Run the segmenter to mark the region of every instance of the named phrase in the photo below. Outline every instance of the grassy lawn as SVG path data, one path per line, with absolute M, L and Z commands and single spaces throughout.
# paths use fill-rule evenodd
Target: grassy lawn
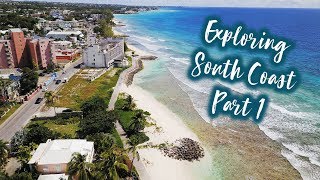
M 33 124 L 37 124 L 42 125 L 46 127 L 55 132 L 59 133 L 63 136 L 66 136 L 72 138 L 77 138 L 77 133 L 76 133 L 79 128 L 80 119 L 77 117 L 72 117 L 74 118 L 66 119 L 59 119 L 59 118 L 52 120 L 42 120 L 32 121 L 27 125 L 29 126 Z M 111 134 L 115 141 L 115 144 L 119 147 L 123 148 L 123 143 L 118 132 L 114 129 L 112 133 Z
M 126 111 L 122 110 L 122 108 L 125 103 L 125 101 L 122 94 L 120 94 L 118 98 L 115 106 L 115 110 L 119 116 L 119 122 L 121 125 L 124 131 L 128 133 L 130 130 L 130 128 L 129 128 L 132 123 L 132 117 L 134 117 L 137 110 L 139 110 L 140 109 L 129 110 L 131 111 Z M 138 144 L 143 143 L 149 140 L 149 137 L 143 132 L 137 132 L 139 133 L 131 134 L 129 137 L 130 141 L 134 139 L 138 141 Z
M 1 124 L 7 120 L 5 119 L 7 119 L 22 105 L 18 103 L 14 105 L 9 111 L 10 112 L 5 113 L 7 114 L 5 115 L 1 118 L 0 119 L 0 124 Z
M 60 107 L 65 107 L 70 108 L 74 110 L 80 110 L 80 105 L 81 107 L 82 102 L 94 96 L 99 96 L 105 99 L 106 103 L 108 104 L 112 94 L 113 88 L 116 84 L 119 77 L 120 72 L 122 69 L 115 68 L 118 73 L 114 73 L 114 71 L 108 71 L 100 77 L 92 82 L 88 80 L 76 75 L 71 78 L 57 93 L 58 97 L 55 103 L 55 106 Z
M 78 127 L 80 120 L 78 117 L 72 117 L 74 118 L 66 119 L 47 120 L 39 120 L 30 122 L 29 125 L 35 124 L 39 124 L 47 127 L 51 130 L 55 132 L 60 133 L 64 136 L 65 135 L 72 138 L 76 138 L 76 131 L 80 128 Z

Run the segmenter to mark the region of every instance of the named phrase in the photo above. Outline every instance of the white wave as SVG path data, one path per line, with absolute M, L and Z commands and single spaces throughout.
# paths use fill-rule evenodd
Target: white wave
M 271 108 L 275 109 L 279 111 L 284 114 L 285 114 L 299 118 L 309 118 L 313 116 L 314 114 L 309 113 L 305 112 L 294 112 L 290 111 L 285 108 L 274 103 L 269 103 Z
M 182 62 L 179 60 L 184 60 L 185 61 L 189 60 L 189 58 L 177 57 L 171 57 L 169 58 L 180 62 Z
M 320 174 L 320 167 L 312 164 L 306 161 L 298 155 L 293 152 L 292 151 L 287 149 L 283 149 L 281 152 L 281 153 L 290 163 L 294 168 L 298 170 L 303 179 L 308 180 L 319 180 Z

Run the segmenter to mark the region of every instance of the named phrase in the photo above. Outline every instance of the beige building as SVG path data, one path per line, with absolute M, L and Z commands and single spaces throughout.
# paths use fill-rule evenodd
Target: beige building
M 94 142 L 92 142 L 80 139 L 68 139 L 52 140 L 48 139 L 46 143 L 41 143 L 37 149 L 28 163 L 30 165 L 35 165 L 38 172 L 44 174 L 53 174 L 66 173 L 67 169 L 67 164 L 71 161 L 73 153 L 79 153 L 86 156 L 86 162 L 92 162 L 94 153 Z

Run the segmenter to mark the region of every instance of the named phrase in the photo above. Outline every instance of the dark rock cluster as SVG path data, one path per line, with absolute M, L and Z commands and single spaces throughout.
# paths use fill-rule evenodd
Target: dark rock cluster
M 162 152 L 167 156 L 174 159 L 181 160 L 185 160 L 189 161 L 200 160 L 200 158 L 204 157 L 204 150 L 199 144 L 199 143 L 189 138 L 184 138 L 177 140 L 174 144 L 174 145 L 161 148 Z
M 140 60 L 155 60 L 159 57 L 155 56 L 142 56 L 141 55 Z
M 127 79 L 126 79 L 125 83 L 127 86 L 131 85 L 133 81 L 134 75 L 143 69 L 143 62 L 140 60 L 138 60 L 137 63 L 137 67 L 135 67 L 135 69 L 128 73 Z

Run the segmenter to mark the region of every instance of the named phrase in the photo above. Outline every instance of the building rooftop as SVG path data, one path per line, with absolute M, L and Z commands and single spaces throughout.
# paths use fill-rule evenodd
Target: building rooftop
M 12 32 L 21 32 L 23 31 L 19 28 L 14 28 L 9 30 Z
M 37 163 L 38 165 L 67 163 L 71 160 L 73 153 L 79 153 L 83 155 L 92 153 L 92 151 L 94 147 L 94 142 L 90 142 L 82 139 L 71 139 L 51 140 L 49 139 L 46 143 L 42 143 L 39 145 L 37 149 L 34 153 L 28 164 L 33 164 Z M 87 157 L 87 161 L 89 161 L 89 157 Z
M 64 179 L 68 179 L 69 176 L 64 174 L 49 174 L 47 175 L 40 175 L 38 178 L 38 180 L 57 180 Z
M 82 32 L 80 31 L 49 31 L 51 32 L 47 33 L 47 36 L 52 35 L 72 35 L 72 34 L 77 36 L 78 35 L 82 34 Z

